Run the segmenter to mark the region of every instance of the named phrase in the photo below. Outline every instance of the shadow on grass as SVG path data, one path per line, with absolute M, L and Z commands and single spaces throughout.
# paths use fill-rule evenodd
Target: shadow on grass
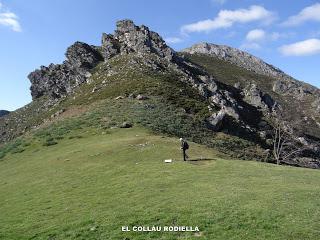
M 193 159 L 188 159 L 186 160 L 190 162 L 205 161 L 214 161 L 218 159 L 215 158 L 197 158 Z

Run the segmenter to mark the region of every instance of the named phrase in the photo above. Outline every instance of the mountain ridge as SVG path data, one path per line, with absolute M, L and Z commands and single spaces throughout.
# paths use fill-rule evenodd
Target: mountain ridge
M 287 91 L 286 95 L 287 94 L 295 95 L 298 94 L 301 98 L 305 94 L 309 92 L 316 94 L 320 97 L 320 89 L 312 85 L 296 79 L 287 74 L 280 69 L 272 65 L 267 63 L 261 59 L 253 55 L 239 49 L 235 48 L 225 45 L 219 45 L 211 43 L 202 42 L 202 43 L 195 44 L 188 48 L 181 50 L 182 53 L 197 54 L 204 54 L 214 56 L 222 60 L 230 62 L 238 66 L 262 75 L 269 76 L 280 80 L 274 83 L 273 90 L 276 92 L 283 93 Z M 300 89 L 291 90 L 295 87 Z M 294 86 L 290 86 L 291 83 Z
M 150 100 L 159 98 L 176 109 L 181 115 L 174 116 L 181 119 L 181 125 L 174 125 L 170 131 L 155 123 L 155 128 L 175 136 L 184 135 L 181 129 L 190 128 L 188 124 L 183 122 L 182 118 L 186 117 L 198 127 L 198 132 L 189 133 L 185 135 L 207 145 L 211 144 L 209 138 L 200 139 L 201 134 L 205 134 L 215 136 L 217 132 L 222 132 L 231 137 L 238 137 L 257 145 L 263 149 L 270 150 L 273 131 L 272 120 L 275 109 L 288 108 L 287 114 L 293 118 L 288 120 L 288 126 L 298 118 L 304 117 L 306 122 L 298 126 L 297 134 L 291 137 L 308 147 L 310 152 L 300 162 L 299 158 L 293 159 L 289 164 L 316 168 L 320 167 L 318 138 L 320 134 L 318 124 L 320 120 L 318 113 L 312 110 L 295 117 L 293 111 L 310 103 L 318 103 L 314 96 L 315 90 L 305 92 L 304 86 L 287 85 L 289 80 L 297 84 L 295 80 L 281 79 L 270 77 L 264 78 L 260 75 L 225 59 L 221 60 L 227 54 L 216 47 L 212 51 L 214 55 L 204 54 L 200 50 L 176 52 L 168 46 L 159 34 L 152 31 L 144 25 L 137 26 L 130 20 L 126 19 L 117 22 L 115 32 L 111 34 L 102 33 L 101 46 L 95 46 L 80 42 L 75 43 L 66 50 L 66 60 L 60 64 L 51 64 L 47 67 L 43 66 L 28 75 L 31 85 L 32 103 L 11 114 L 9 118 L 0 121 L 0 142 L 6 142 L 35 129 L 43 124 L 47 124 L 74 106 L 87 105 L 98 100 L 113 99 L 129 99 L 138 94 L 149 95 Z M 272 69 L 282 76 L 284 73 L 250 55 L 243 55 L 247 58 L 262 62 L 266 69 Z M 242 51 L 224 46 L 239 59 L 237 54 Z M 274 87 L 279 81 L 282 91 L 274 91 Z M 300 93 L 296 99 L 292 95 L 296 90 Z M 165 117 L 165 111 L 162 104 L 160 113 Z M 134 112 L 129 112 L 131 118 L 136 117 Z M 161 103 L 154 101 L 153 108 Z M 213 65 L 220 59 L 219 65 Z M 235 151 L 234 147 L 228 151 Z M 221 69 L 226 72 L 219 73 Z M 168 120 L 172 124 L 173 119 Z M 152 107 L 146 105 L 147 109 Z

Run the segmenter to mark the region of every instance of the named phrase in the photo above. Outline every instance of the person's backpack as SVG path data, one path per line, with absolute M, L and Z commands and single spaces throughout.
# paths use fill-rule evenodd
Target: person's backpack
M 189 146 L 187 142 L 184 142 L 184 148 L 185 150 L 189 149 Z

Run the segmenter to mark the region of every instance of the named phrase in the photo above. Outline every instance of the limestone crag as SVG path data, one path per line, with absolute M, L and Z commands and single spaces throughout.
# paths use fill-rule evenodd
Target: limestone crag
M 243 91 L 245 99 L 248 103 L 252 105 L 265 111 L 270 111 L 274 107 L 276 103 L 275 102 L 271 97 L 271 96 L 262 92 L 256 85 L 257 84 L 249 84 Z
M 98 63 L 103 59 L 100 53 L 96 49 L 96 48 L 85 43 L 77 42 L 71 46 L 67 50 L 66 54 L 67 60 L 62 64 L 51 64 L 47 67 L 43 66 L 28 75 L 31 82 L 31 94 L 34 99 L 38 98 L 44 95 L 47 95 L 52 98 L 60 98 L 72 92 L 74 88 L 75 88 L 81 84 L 86 82 L 91 75 L 90 70 Z
M 103 33 L 102 38 L 102 46 L 98 47 L 89 45 L 85 43 L 77 42 L 68 48 L 66 54 L 66 60 L 61 64 L 51 64 L 47 67 L 43 66 L 28 75 L 31 82 L 31 94 L 34 99 L 46 95 L 53 99 L 57 99 L 65 96 L 71 93 L 78 86 L 88 81 L 91 75 L 90 71 L 101 61 L 105 61 L 119 54 L 128 54 L 134 52 L 138 54 L 149 53 L 154 53 L 160 57 L 165 58 L 170 61 L 178 58 L 173 50 L 167 46 L 164 40 L 156 33 L 151 31 L 145 26 L 138 27 L 130 20 L 117 21 L 117 28 L 114 34 L 107 34 Z
M 102 53 L 106 60 L 107 59 L 119 53 L 122 54 L 127 54 L 131 52 L 139 52 L 154 53 L 161 57 L 164 57 L 170 60 L 175 57 L 175 52 L 171 48 L 167 46 L 164 40 L 160 37 L 158 33 L 149 30 L 149 28 L 143 25 L 139 27 L 134 24 L 132 20 L 123 20 L 117 22 L 117 28 L 114 35 L 104 33 L 102 37 Z

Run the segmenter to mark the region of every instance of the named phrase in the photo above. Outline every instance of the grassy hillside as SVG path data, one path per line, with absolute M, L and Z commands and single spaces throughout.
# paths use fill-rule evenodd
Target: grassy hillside
M 190 159 L 199 161 L 182 162 L 178 139 L 157 135 L 138 127 L 130 129 L 110 129 L 105 131 L 87 127 L 68 133 L 56 145 L 43 147 L 35 139 L 22 153 L 8 154 L 0 162 L 0 239 L 64 239 L 246 239 L 317 239 L 319 232 L 320 211 L 319 205 L 320 189 L 319 185 L 320 171 L 278 166 L 263 163 L 225 160 L 224 156 L 211 149 L 191 143 Z M 192 233 L 123 233 L 120 228 L 124 226 L 141 225 L 184 225 L 199 226 L 201 232 L 196 236 Z M 164 164 L 163 159 L 174 159 L 173 164 Z
M 44 133 L 38 132 L 36 135 L 41 145 L 53 144 L 64 137 L 65 132 L 90 126 L 97 127 L 103 131 L 115 126 L 119 126 L 125 121 L 148 128 L 155 132 L 178 137 L 183 137 L 198 143 L 213 147 L 235 158 L 246 159 L 265 160 L 265 151 L 253 141 L 254 137 L 234 136 L 229 133 L 216 133 L 208 128 L 205 120 L 210 114 L 208 107 L 209 103 L 192 87 L 180 81 L 177 73 L 169 69 L 155 70 L 145 65 L 145 59 L 133 54 L 113 58 L 107 63 L 101 63 L 94 70 L 89 84 L 83 84 L 72 94 L 49 107 L 40 107 L 45 103 L 45 98 L 35 101 L 28 106 L 12 114 L 5 120 L 0 120 L 0 128 L 4 128 L 5 135 L 10 135 L 11 139 L 27 132 L 34 133 L 34 124 L 39 129 L 49 125 L 60 119 L 68 118 L 73 115 L 78 117 L 68 121 L 62 126 L 56 126 L 55 130 L 50 129 Z M 2 147 L 0 141 L 0 159 L 8 153 L 22 152 L 25 148 L 24 144 L 30 144 L 18 139 Z M 139 101 L 129 95 L 136 95 L 141 94 L 148 96 L 147 100 Z M 236 125 L 234 132 L 239 132 Z M 124 99 L 115 100 L 119 96 Z M 6 129 L 12 129 L 11 133 Z M 155 57 L 150 54 L 149 58 Z M 19 118 L 19 124 L 16 123 Z

